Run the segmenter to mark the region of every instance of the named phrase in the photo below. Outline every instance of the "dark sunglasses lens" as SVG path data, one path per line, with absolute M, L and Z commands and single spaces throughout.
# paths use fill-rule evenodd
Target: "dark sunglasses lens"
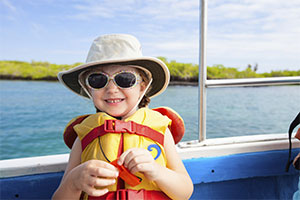
M 97 89 L 103 88 L 106 84 L 108 80 L 108 79 L 105 75 L 101 74 L 91 74 L 88 78 L 88 82 L 91 87 Z
M 136 77 L 133 73 L 127 72 L 123 72 L 121 73 L 117 75 L 116 75 L 114 79 L 117 85 L 122 88 L 129 88 L 135 85 L 135 84 L 137 80 L 136 81 Z

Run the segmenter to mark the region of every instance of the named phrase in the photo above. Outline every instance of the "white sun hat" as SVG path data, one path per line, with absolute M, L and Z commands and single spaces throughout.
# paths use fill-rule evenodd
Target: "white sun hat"
M 150 72 L 152 76 L 152 81 L 150 89 L 147 93 L 150 98 L 160 94 L 166 89 L 169 83 L 170 78 L 170 74 L 168 69 L 164 62 L 156 58 L 152 57 L 147 57 L 142 55 L 141 46 L 140 42 L 132 35 L 122 34 L 111 34 L 109 35 L 104 35 L 99 37 L 94 40 L 90 48 L 86 61 L 86 63 L 78 66 L 66 71 L 59 72 L 58 77 L 59 81 L 74 92 L 84 97 L 90 97 L 87 93 L 81 86 L 78 80 L 81 72 L 97 67 L 105 66 L 114 64 L 121 65 L 133 65 Z

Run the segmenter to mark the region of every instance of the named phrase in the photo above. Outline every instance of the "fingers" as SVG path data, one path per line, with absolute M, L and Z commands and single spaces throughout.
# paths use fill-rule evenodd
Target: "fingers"
M 97 177 L 110 178 L 117 178 L 119 174 L 118 170 L 112 165 L 103 161 L 97 160 L 91 160 L 86 162 L 81 166 L 81 168 L 82 174 L 89 176 Z
M 85 187 L 85 191 L 88 195 L 93 196 L 101 196 L 108 192 L 107 186 L 115 184 L 117 178 L 119 174 L 118 170 L 112 165 L 108 163 L 101 161 L 96 160 L 91 162 L 89 167 L 91 167 L 91 172 L 88 183 Z M 103 187 L 100 189 L 95 187 Z
M 118 177 L 119 173 L 117 169 L 112 165 L 103 161 L 97 160 L 90 160 L 78 166 L 78 168 L 74 169 L 72 173 L 73 178 L 73 182 L 76 186 L 79 189 L 85 192 L 89 195 L 94 196 L 100 196 L 108 192 L 107 186 L 112 185 L 116 182 L 116 178 Z
M 123 165 L 132 173 L 140 172 L 144 174 L 146 178 L 152 181 L 157 179 L 158 176 L 159 178 L 159 174 L 162 170 L 162 169 L 159 164 L 157 164 L 149 151 L 145 149 L 141 148 L 133 148 L 126 151 L 122 154 L 118 160 L 118 165 Z
M 106 187 L 115 183 L 115 179 L 106 179 L 94 177 L 94 179 L 89 180 L 90 184 L 85 184 L 83 188 L 83 191 L 87 193 L 88 195 L 93 196 L 101 196 L 108 192 L 108 189 Z M 102 187 L 100 188 L 95 188 L 97 187 Z
M 97 189 L 91 186 L 86 186 L 83 191 L 89 195 L 90 196 L 101 196 L 105 194 L 109 191 L 107 188 L 101 189 Z
M 90 177 L 88 183 L 88 185 L 100 187 L 104 187 L 114 184 L 116 181 L 116 179 L 103 178 L 97 177 Z
M 99 160 L 89 160 L 91 161 L 86 161 L 90 163 L 88 164 L 95 165 L 95 167 L 107 169 L 114 171 L 118 171 L 112 164 Z
M 137 172 L 141 171 L 139 172 L 144 172 L 148 171 L 149 166 L 151 168 L 152 163 L 153 165 L 153 158 L 151 161 L 151 158 L 143 156 L 138 156 L 134 158 L 127 164 L 128 171 L 129 170 L 133 173 Z
M 105 165 L 99 166 L 88 166 L 90 167 L 91 175 L 92 175 L 96 177 L 115 178 L 117 178 L 119 174 L 119 172 L 117 168 L 116 168 L 112 165 L 108 163 L 103 164 Z
M 117 163 L 120 165 L 124 165 L 127 169 L 128 166 L 128 163 L 134 158 L 139 155 L 143 154 L 141 150 L 142 149 L 136 148 L 132 148 L 130 149 L 126 150 L 128 151 L 123 152 L 119 158 Z
M 109 185 L 114 184 L 115 180 L 114 179 L 118 177 L 119 173 L 118 169 L 116 168 L 112 165 L 103 161 L 97 160 L 92 160 L 87 162 L 86 167 L 87 174 L 90 176 L 89 184 L 91 185 L 100 186 L 105 186 Z
M 154 160 L 150 152 L 145 149 L 139 148 L 133 148 L 124 152 L 120 157 L 118 161 L 118 164 L 121 165 L 123 164 L 127 169 L 134 173 L 134 172 L 141 171 L 141 169 L 144 169 L 147 164 L 150 164 L 154 162 Z

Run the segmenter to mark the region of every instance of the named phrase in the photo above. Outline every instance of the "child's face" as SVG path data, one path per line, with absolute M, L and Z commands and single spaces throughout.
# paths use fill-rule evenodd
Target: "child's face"
M 138 101 L 146 87 L 144 82 L 140 80 L 133 88 L 122 89 L 115 85 L 114 81 L 109 80 L 108 84 L 103 88 L 95 90 L 96 89 L 90 89 L 90 94 L 91 94 L 94 105 L 100 110 L 107 113 L 112 116 L 126 118 L 133 114 L 137 110 L 132 108 L 136 106 Z M 129 71 L 134 72 L 138 75 L 138 70 L 133 67 L 125 66 L 114 65 L 112 66 L 108 66 L 95 69 L 94 72 L 103 72 L 108 75 L 111 76 L 119 72 L 124 71 Z

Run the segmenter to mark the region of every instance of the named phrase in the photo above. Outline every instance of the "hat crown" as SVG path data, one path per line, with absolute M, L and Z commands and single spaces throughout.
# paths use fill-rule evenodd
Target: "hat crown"
M 142 57 L 141 45 L 137 39 L 133 36 L 124 34 L 115 34 L 111 35 L 107 35 L 101 36 L 95 39 L 92 44 L 89 51 L 86 61 L 87 63 L 91 62 L 106 61 L 120 59 L 128 59 L 133 58 Z

